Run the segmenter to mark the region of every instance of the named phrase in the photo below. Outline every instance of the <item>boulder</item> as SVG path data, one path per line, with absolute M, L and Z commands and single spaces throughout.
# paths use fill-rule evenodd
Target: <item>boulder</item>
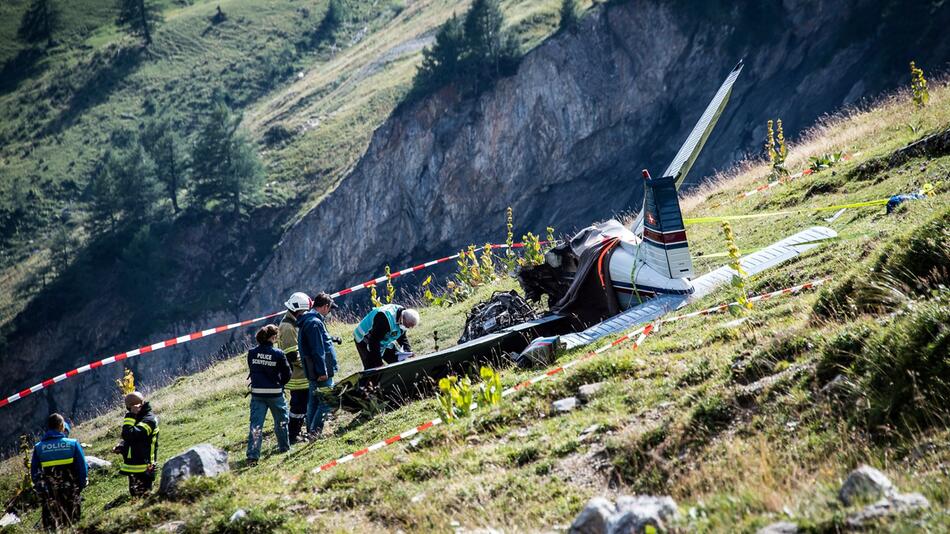
M 606 384 L 606 382 L 595 382 L 597 383 L 586 384 L 579 387 L 577 397 L 583 402 L 589 402 L 593 396 L 595 396 Z
M 579 400 L 575 397 L 570 397 L 562 399 L 552 402 L 552 408 L 556 411 L 562 413 L 566 413 L 572 411 L 579 405 Z
M 177 533 L 186 531 L 185 530 L 186 521 L 178 520 L 166 522 L 154 528 L 156 532 L 167 533 Z
M 100 470 L 104 470 L 110 468 L 112 464 L 111 462 L 94 456 L 88 456 L 87 454 L 86 458 L 88 469 L 91 472 Z
M 786 521 L 781 521 L 770 524 L 758 530 L 755 534 L 797 534 L 799 531 L 797 524 Z
M 166 496 L 173 495 L 181 482 L 195 476 L 202 476 L 213 477 L 230 471 L 227 452 L 208 444 L 200 444 L 189 449 L 183 453 L 168 460 L 163 466 L 159 493 Z
M 602 497 L 591 498 L 571 525 L 569 530 L 569 534 L 605 534 L 607 531 L 607 526 L 611 517 L 616 511 L 614 504 Z
M 656 497 L 656 496 L 641 495 L 639 496 L 621 496 L 616 502 L 617 512 L 610 520 L 608 524 L 608 534 L 645 533 L 648 525 L 661 532 L 667 530 L 667 522 L 677 514 L 678 510 L 676 502 L 669 496 Z
M 851 472 L 840 489 L 838 498 L 846 505 L 852 505 L 860 501 L 867 501 L 883 497 L 895 491 L 894 484 L 880 471 L 865 464 Z
M 868 522 L 916 510 L 928 508 L 931 504 L 924 496 L 918 493 L 901 494 L 894 492 L 857 512 L 849 515 L 846 519 L 846 524 L 852 528 L 861 528 Z

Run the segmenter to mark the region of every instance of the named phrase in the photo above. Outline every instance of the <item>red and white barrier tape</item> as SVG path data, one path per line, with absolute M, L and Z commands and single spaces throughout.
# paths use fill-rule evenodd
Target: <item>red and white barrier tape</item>
M 207 329 L 148 345 L 99 360 L 51 378 L 0 400 L 0 409 L 33 393 L 50 387 L 67 379 L 97 368 L 140 355 L 154 352 L 159 350 L 255 323 L 275 317 L 285 312 L 282 310 L 265 316 Z M 392 273 L 389 278 L 394 278 L 458 258 L 459 253 L 451 256 L 428 262 Z M 334 298 L 367 288 L 386 281 L 387 277 L 383 276 L 337 292 L 330 296 Z M 492 244 L 492 249 L 508 248 L 508 244 Z M 524 243 L 514 243 L 511 248 L 524 248 Z M 548 243 L 542 240 L 541 245 Z
M 5 406 L 22 398 L 79 374 L 120 361 L 198 339 L 245 326 L 277 316 L 284 312 L 278 312 L 269 315 L 207 329 L 148 345 L 129 351 L 120 353 L 88 364 L 46 380 L 27 389 L 21 391 L 4 399 L 0 399 L 0 407 Z
M 805 175 L 809 175 L 813 173 L 812 169 L 805 169 L 803 171 L 790 176 L 784 177 L 751 190 L 737 195 L 740 200 L 748 197 L 775 187 L 782 184 Z
M 457 259 L 461 255 L 458 253 L 453 255 L 424 263 L 409 268 L 394 272 L 388 277 L 382 276 L 331 294 L 331 298 L 342 296 L 374 286 L 385 282 L 389 279 L 393 279 L 404 275 L 423 270 L 436 265 Z M 492 244 L 491 249 L 503 249 L 508 248 L 508 244 Z M 524 243 L 514 243 L 511 248 L 524 248 Z M 544 245 L 548 243 L 547 241 L 541 241 L 538 245 Z
M 376 451 L 427 430 L 445 422 L 440 418 L 436 418 L 388 438 L 375 443 L 310 470 L 314 473 L 319 473 L 356 459 L 369 453 Z M 506 397 L 535 384 L 556 375 L 597 355 L 597 352 L 589 352 L 582 357 L 549 370 L 544 373 L 533 378 L 519 383 L 503 391 L 501 396 Z M 649 325 L 640 331 L 640 335 L 632 348 L 636 349 L 653 329 L 653 325 Z M 477 403 L 473 403 L 472 408 L 477 408 Z
M 815 172 L 812 168 L 807 168 L 802 171 L 793 175 L 784 177 L 770 183 L 758 187 L 754 189 L 738 195 L 738 199 L 743 199 L 748 197 L 775 187 L 794 179 L 813 174 Z M 854 157 L 850 155 L 844 155 L 842 159 L 845 161 L 849 161 Z
M 609 350 L 631 339 L 636 338 L 632 345 L 633 350 L 641 346 L 646 337 L 658 329 L 659 325 L 699 316 L 705 316 L 725 310 L 739 302 L 733 302 L 712 307 L 699 311 L 663 319 L 647 324 L 633 332 L 623 335 L 610 343 L 575 360 L 550 369 L 543 373 L 503 391 L 501 396 L 506 397 L 558 374 Z M 319 473 L 376 451 L 444 423 L 441 418 L 436 418 L 351 453 L 315 468 L 310 472 Z M 823 278 L 799 285 L 750 297 L 749 302 L 763 301 L 773 297 L 791 295 L 826 283 L 831 278 Z M 473 408 L 478 406 L 474 403 Z

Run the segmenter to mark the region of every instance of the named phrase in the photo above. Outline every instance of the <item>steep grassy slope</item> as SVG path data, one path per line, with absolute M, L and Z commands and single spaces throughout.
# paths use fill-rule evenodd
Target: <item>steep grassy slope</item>
M 112 471 L 94 476 L 87 494 L 85 528 L 109 531 L 152 529 L 169 520 L 184 520 L 187 531 L 229 530 L 228 517 L 239 507 L 251 512 L 244 529 L 302 531 L 445 531 L 457 526 L 540 532 L 568 524 L 589 496 L 625 493 L 671 494 L 680 504 L 684 531 L 748 531 L 785 516 L 815 531 L 835 531 L 849 512 L 834 500 L 840 481 L 856 464 L 869 463 L 886 471 L 903 491 L 919 491 L 932 501 L 931 510 L 900 518 L 877 529 L 902 532 L 950 529 L 948 481 L 945 467 L 950 455 L 946 405 L 948 295 L 946 266 L 950 249 L 950 203 L 946 191 L 950 157 L 945 147 L 888 165 L 894 151 L 926 134 L 950 128 L 950 87 L 934 87 L 930 107 L 915 112 L 906 96 L 892 98 L 871 110 L 829 120 L 791 154 L 791 169 L 799 169 L 807 157 L 840 150 L 852 156 L 847 162 L 740 201 L 736 194 L 767 181 L 767 169 L 754 164 L 687 200 L 687 217 L 802 210 L 788 215 L 732 222 L 740 248 L 753 250 L 812 224 L 832 225 L 843 237 L 749 282 L 751 292 L 775 289 L 825 276 L 835 277 L 827 290 L 757 304 L 745 324 L 735 326 L 727 315 L 676 323 L 649 337 L 641 349 L 619 348 L 508 399 L 498 409 L 425 432 L 417 445 L 398 444 L 322 474 L 309 474 L 313 467 L 437 416 L 434 400 L 423 400 L 363 422 L 339 413 L 324 439 L 283 454 L 267 454 L 257 467 L 245 467 L 246 407 L 243 358 L 230 359 L 154 393 L 151 398 L 163 422 L 163 456 L 168 456 L 205 441 L 229 451 L 234 473 L 216 480 L 195 480 L 180 501 L 127 502 L 124 479 Z M 810 208 L 882 198 L 942 179 L 945 188 L 933 199 L 906 203 L 890 216 L 881 207 L 850 209 L 830 224 Z M 433 329 L 445 340 L 458 332 L 468 305 L 495 288 L 484 288 L 470 301 L 450 309 L 424 308 L 423 326 L 412 334 L 420 348 L 431 348 Z M 76 427 L 73 435 L 90 444 L 87 452 L 108 458 L 122 414 L 115 411 Z M 553 415 L 549 403 L 595 381 L 607 381 L 606 388 L 585 406 L 567 415 Z M 697 255 L 719 253 L 725 249 L 717 224 L 690 226 L 689 239 Z M 3 497 L 9 496 L 19 469 L 12 458 L 3 464 Z M 341 349 L 341 377 L 360 365 L 351 344 Z M 726 288 L 690 306 L 690 310 L 733 299 Z M 505 369 L 504 384 L 512 385 L 538 373 Z M 824 387 L 839 373 L 853 385 L 834 393 Z M 345 338 L 352 325 L 336 322 L 331 329 Z M 724 261 L 699 257 L 700 272 Z M 38 520 L 35 510 L 27 515 L 27 526 Z M 268 435 L 265 448 L 273 450 L 274 438 Z M 563 355 L 567 362 L 581 353 Z

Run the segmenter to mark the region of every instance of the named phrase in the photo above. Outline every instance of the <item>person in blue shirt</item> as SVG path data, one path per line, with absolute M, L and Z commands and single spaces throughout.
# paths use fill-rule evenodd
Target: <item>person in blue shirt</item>
M 310 397 L 308 402 L 306 422 L 308 434 L 313 438 L 318 437 L 322 432 L 326 415 L 331 409 L 328 397 L 325 392 L 333 386 L 333 377 L 338 367 L 334 342 L 325 325 L 326 318 L 336 306 L 328 294 L 320 292 L 313 299 L 313 308 L 299 317 L 297 321 L 298 329 L 298 353 L 308 380 Z
M 250 425 L 247 449 L 247 465 L 254 465 L 259 459 L 263 435 L 263 427 L 267 412 L 270 411 L 274 420 L 274 429 L 280 453 L 290 450 L 288 432 L 289 411 L 284 396 L 284 387 L 291 378 L 291 369 L 283 351 L 275 347 L 279 333 L 278 326 L 270 324 L 263 327 L 256 334 L 258 346 L 250 350 L 247 355 L 249 371 L 251 399 L 250 408 Z
M 81 513 L 81 492 L 88 482 L 88 468 L 83 449 L 78 441 L 67 437 L 67 426 L 63 417 L 57 413 L 49 415 L 47 422 L 47 430 L 40 441 L 34 445 L 31 466 L 31 477 L 34 489 L 40 497 L 42 505 L 42 521 L 44 528 L 51 531 L 71 527 L 79 521 Z

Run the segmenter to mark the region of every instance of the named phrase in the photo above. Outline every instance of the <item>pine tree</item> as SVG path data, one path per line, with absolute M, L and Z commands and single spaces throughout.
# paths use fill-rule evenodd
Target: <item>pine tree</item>
M 92 233 L 101 233 L 106 224 L 110 232 L 114 232 L 118 221 L 119 211 L 117 193 L 118 188 L 112 162 L 113 156 L 112 152 L 106 152 L 96 166 L 89 183 L 89 194 L 90 228 Z
M 142 139 L 142 143 L 156 165 L 156 178 L 162 183 L 171 202 L 174 214 L 180 213 L 180 207 L 178 201 L 178 191 L 185 188 L 187 184 L 189 168 L 188 155 L 182 139 L 176 131 L 170 120 L 159 120 L 147 123 Z
M 560 11 L 559 31 L 564 31 L 574 28 L 578 22 L 578 18 L 576 0 L 562 0 Z
M 29 8 L 21 20 L 20 26 L 18 30 L 18 36 L 23 40 L 30 43 L 36 43 L 46 40 L 48 48 L 53 45 L 53 34 L 59 23 L 59 14 L 52 0 L 33 0 Z
M 503 30 L 504 19 L 498 0 L 474 0 L 465 18 L 463 25 L 466 46 L 465 61 L 466 78 L 477 92 L 484 89 L 503 75 L 509 74 L 515 65 L 518 57 L 518 47 L 513 37 Z
M 157 179 L 155 163 L 139 143 L 134 143 L 128 148 L 119 150 L 111 160 L 110 172 L 115 178 L 115 198 L 124 222 L 135 224 L 149 223 L 155 216 L 157 203 L 161 197 L 161 186 Z
M 194 196 L 202 205 L 210 202 L 229 203 L 235 216 L 239 215 L 242 200 L 254 195 L 261 187 L 264 175 L 260 162 L 249 140 L 239 129 L 240 117 L 233 114 L 223 102 L 219 102 L 214 105 L 211 114 L 199 133 L 193 151 L 192 160 Z
M 64 220 L 54 230 L 50 248 L 53 261 L 57 268 L 61 273 L 69 267 L 71 255 L 76 251 L 77 243 L 75 238 L 67 226 Z
M 152 44 L 152 34 L 157 24 L 162 21 L 162 16 L 159 8 L 153 0 L 118 0 L 118 10 L 117 25 L 125 28 L 128 33 L 135 36 L 142 36 L 146 47 Z
M 443 24 L 437 33 L 433 45 L 423 50 L 423 60 L 417 71 L 414 81 L 414 87 L 421 91 L 428 91 L 442 86 L 455 80 L 459 77 L 460 60 L 464 50 L 464 36 L 461 22 L 455 14 Z

